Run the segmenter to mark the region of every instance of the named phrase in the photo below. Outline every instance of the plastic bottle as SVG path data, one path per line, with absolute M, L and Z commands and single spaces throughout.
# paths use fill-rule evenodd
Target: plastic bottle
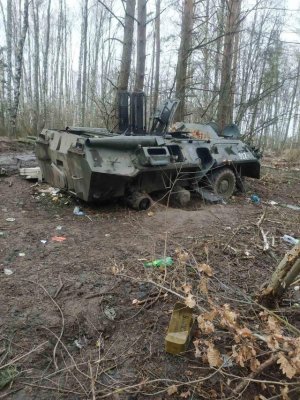
M 260 204 L 261 200 L 259 196 L 255 194 L 252 194 L 250 198 L 253 203 L 257 205 Z
M 284 235 L 282 238 L 284 241 L 290 244 L 295 245 L 299 243 L 299 240 L 293 237 L 288 235 Z
M 155 260 L 150 262 L 144 263 L 144 265 L 146 268 L 151 267 L 160 267 L 171 266 L 173 263 L 173 259 L 170 257 L 165 257 L 167 258 L 157 259 Z

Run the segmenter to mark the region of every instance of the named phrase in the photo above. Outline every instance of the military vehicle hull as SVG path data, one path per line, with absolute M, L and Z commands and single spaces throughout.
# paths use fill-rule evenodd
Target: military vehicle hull
M 189 202 L 191 192 L 197 192 L 201 194 L 204 187 L 209 187 L 214 193 L 226 198 L 230 196 L 244 176 L 259 178 L 260 170 L 260 163 L 249 147 L 237 139 L 220 138 L 209 126 L 198 125 L 199 131 L 192 131 L 187 128 L 183 131 L 168 132 L 163 135 L 152 134 L 134 135 L 121 135 L 109 132 L 104 129 L 80 128 L 68 128 L 64 130 L 43 129 L 36 142 L 36 153 L 44 180 L 54 186 L 71 192 L 81 199 L 88 202 L 100 202 L 115 198 L 125 198 L 128 204 L 136 209 L 147 209 L 151 203 L 150 194 L 157 191 L 169 191 L 180 206 Z

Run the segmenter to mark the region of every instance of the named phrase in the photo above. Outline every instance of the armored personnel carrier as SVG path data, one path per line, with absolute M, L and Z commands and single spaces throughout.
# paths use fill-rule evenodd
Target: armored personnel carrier
M 190 200 L 191 192 L 197 193 L 206 198 L 229 198 L 236 188 L 242 189 L 243 176 L 260 178 L 260 164 L 257 156 L 250 147 L 239 139 L 239 133 L 235 125 L 225 129 L 222 136 L 218 135 L 214 125 L 180 123 L 170 126 L 179 100 L 167 100 L 153 116 L 151 127 L 146 130 L 146 101 L 143 93 L 119 92 L 119 124 L 118 131 L 112 132 L 104 128 L 68 127 L 64 130 L 45 129 L 40 133 L 36 142 L 36 155 L 45 181 L 56 187 L 70 191 L 83 200 L 89 202 L 99 202 L 115 198 L 124 198 L 131 207 L 138 210 L 147 209 L 151 203 L 150 193 L 161 191 L 169 192 L 174 203 L 183 206 Z

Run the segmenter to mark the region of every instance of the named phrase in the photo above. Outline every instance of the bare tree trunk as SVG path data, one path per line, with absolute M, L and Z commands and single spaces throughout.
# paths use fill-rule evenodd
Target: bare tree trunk
M 176 121 L 180 121 L 184 119 L 185 111 L 185 102 L 187 83 L 187 74 L 188 60 L 191 53 L 192 39 L 193 20 L 194 6 L 194 0 L 183 0 L 183 10 L 181 32 L 181 39 L 178 57 L 176 73 L 176 96 L 180 101 L 174 119 Z
M 82 82 L 82 92 L 81 113 L 81 123 L 83 127 L 85 123 L 85 121 L 86 101 L 87 87 L 87 39 L 88 17 L 88 0 L 85 0 L 84 12 L 83 17 L 83 61 Z
M 6 27 L 7 25 L 6 33 L 7 55 L 7 81 L 6 85 L 7 89 L 7 97 L 8 111 L 9 115 L 12 115 L 12 78 L 13 74 L 12 69 L 12 18 L 12 0 L 7 0 L 7 22 Z M 9 135 L 11 132 L 11 127 L 9 123 Z
M 237 34 L 239 12 L 241 5 L 241 0 L 228 0 L 227 4 L 228 6 L 228 10 L 225 34 L 221 76 L 220 91 L 218 109 L 218 123 L 221 130 L 222 131 L 226 125 L 232 122 L 233 116 L 233 108 L 231 99 L 232 93 L 232 73 L 233 61 L 234 43 L 234 39 Z
M 33 133 L 36 137 L 38 132 L 39 126 L 39 34 L 40 36 L 39 27 L 39 3 L 35 1 L 32 4 L 33 17 L 34 25 L 34 112 Z
M 123 46 L 121 62 L 121 67 L 118 84 L 118 90 L 127 90 L 128 86 L 131 64 L 132 51 L 133 43 L 134 19 L 135 9 L 135 0 L 126 0 L 126 6 L 124 27 Z
M 134 90 L 137 91 L 142 91 L 144 87 L 145 68 L 146 52 L 146 8 L 147 0 L 138 0 L 138 16 L 137 39 L 137 46 L 136 69 L 136 74 Z
M 42 87 L 43 93 L 43 100 L 44 124 L 46 124 L 47 118 L 47 107 L 46 103 L 48 99 L 48 64 L 49 52 L 50 30 L 50 18 L 51 4 L 51 0 L 48 0 L 47 17 L 46 39 L 45 42 L 44 58 L 43 69 L 43 83 Z
M 294 110 L 294 105 L 297 93 L 298 93 L 299 82 L 300 68 L 300 58 L 299 56 L 298 63 L 296 74 L 296 81 L 295 81 L 292 95 L 291 100 L 290 108 L 288 114 L 288 118 L 287 122 L 284 136 L 283 140 L 281 144 L 281 147 L 284 148 L 289 133 L 290 125 L 292 118 Z
M 18 110 L 19 106 L 20 90 L 20 85 L 22 73 L 23 57 L 23 50 L 27 32 L 28 28 L 28 16 L 29 0 L 25 0 L 24 4 L 23 21 L 22 29 L 21 34 L 18 45 L 16 56 L 16 63 L 14 81 L 14 101 L 12 106 L 11 111 L 10 117 L 13 135 L 15 136 L 16 132 L 16 123 Z
M 160 68 L 160 51 L 161 53 L 160 46 L 160 0 L 156 0 L 156 10 L 155 31 L 155 69 L 154 84 L 153 101 L 152 110 L 154 113 L 157 107 L 159 91 Z

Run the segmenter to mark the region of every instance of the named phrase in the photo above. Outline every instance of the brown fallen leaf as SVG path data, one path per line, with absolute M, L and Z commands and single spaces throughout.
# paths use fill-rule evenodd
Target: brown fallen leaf
M 195 356 L 196 358 L 200 358 L 201 356 L 201 352 L 199 348 L 200 341 L 201 340 L 197 339 L 193 341 L 193 343 L 195 347 Z
M 190 308 L 194 308 L 196 304 L 196 300 L 195 302 L 194 297 L 190 292 L 185 299 L 185 301 L 184 301 L 186 306 Z
M 187 392 L 182 392 L 179 397 L 184 398 L 189 398 L 191 394 L 189 390 L 185 391 Z
M 167 392 L 169 396 L 170 394 L 170 396 L 176 393 L 177 393 L 178 390 L 176 385 L 171 385 L 173 386 L 168 387 Z
M 209 334 L 214 332 L 214 326 L 212 322 L 208 320 L 205 320 L 203 316 L 201 315 L 197 317 L 197 319 L 198 325 L 201 330 L 204 334 Z
M 205 276 L 203 276 L 200 281 L 199 285 L 199 289 L 202 294 L 208 295 L 208 291 L 207 284 L 208 278 Z
M 296 370 L 290 363 L 284 355 L 285 354 L 281 352 L 279 357 L 277 361 L 277 364 L 279 364 L 282 371 L 289 379 L 292 379 L 296 373 L 297 372 Z
M 186 294 L 190 293 L 192 289 L 191 285 L 186 284 L 182 286 L 182 288 L 185 294 Z
M 198 265 L 198 271 L 200 272 L 204 272 L 207 276 L 211 277 L 213 275 L 213 271 L 212 268 L 207 264 L 203 263 Z
M 208 346 L 207 351 L 207 357 L 210 367 L 218 367 L 222 365 L 223 363 L 221 356 L 219 351 L 212 342 L 208 341 L 205 341 L 205 344 Z

